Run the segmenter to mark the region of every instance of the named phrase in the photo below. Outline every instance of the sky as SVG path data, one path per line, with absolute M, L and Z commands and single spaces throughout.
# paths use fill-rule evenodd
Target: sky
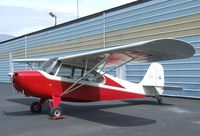
M 0 34 L 6 34 L 10 35 L 17 36 L 23 35 L 28 33 L 54 26 L 54 18 L 52 18 L 49 14 L 49 12 L 53 12 L 57 17 L 57 24 L 60 24 L 77 18 L 77 1 L 78 1 L 79 12 L 78 13 L 79 17 L 82 17 L 98 12 L 128 3 L 136 0 L 0 0 Z

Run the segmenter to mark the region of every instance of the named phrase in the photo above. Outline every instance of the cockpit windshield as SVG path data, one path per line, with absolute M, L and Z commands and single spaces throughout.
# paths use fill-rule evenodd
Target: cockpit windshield
M 73 66 L 68 65 L 63 63 L 56 58 L 53 58 L 47 61 L 43 64 L 42 65 L 39 70 L 41 70 L 47 72 L 49 74 L 54 75 L 60 77 L 66 78 L 73 79 L 77 80 L 84 76 L 84 75 L 86 72 L 84 68 L 81 68 Z M 83 80 L 92 82 L 103 83 L 104 81 L 104 79 L 102 75 L 96 71 L 95 70 L 93 71 L 83 78 Z
M 59 65 L 59 63 L 57 59 L 58 58 L 53 58 L 49 60 L 42 64 L 40 68 L 38 69 L 44 71 L 50 74 L 53 72 L 54 72 L 55 67 L 57 69 Z

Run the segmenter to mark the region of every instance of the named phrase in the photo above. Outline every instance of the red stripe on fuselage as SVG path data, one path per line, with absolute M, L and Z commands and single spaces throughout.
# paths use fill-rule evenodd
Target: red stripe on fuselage
M 114 86 L 115 87 L 124 88 L 124 87 L 115 81 L 106 76 L 104 76 L 105 80 L 104 86 L 105 85 Z

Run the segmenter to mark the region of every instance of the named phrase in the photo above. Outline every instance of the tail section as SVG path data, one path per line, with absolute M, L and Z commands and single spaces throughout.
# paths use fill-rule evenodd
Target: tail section
M 143 85 L 146 95 L 154 96 L 155 95 L 159 95 L 163 93 L 164 81 L 164 71 L 163 66 L 159 63 L 152 63 L 150 66 L 143 79 L 141 82 L 142 86 Z
M 164 86 L 164 70 L 162 65 L 158 63 L 152 63 L 149 68 L 144 77 L 141 83 L 144 85 L 159 86 Z

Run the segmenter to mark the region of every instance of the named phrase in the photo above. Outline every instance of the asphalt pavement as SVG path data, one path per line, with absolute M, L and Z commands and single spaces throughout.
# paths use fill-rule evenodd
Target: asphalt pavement
M 163 98 L 164 104 L 159 106 L 156 101 L 151 98 L 134 100 L 110 101 L 86 103 L 81 103 L 63 102 L 61 105 L 64 111 L 65 118 L 60 120 L 49 120 L 49 112 L 50 108 L 46 102 L 41 114 L 34 114 L 30 112 L 30 106 L 32 102 L 40 100 L 32 97 L 26 97 L 21 94 L 17 94 L 10 84 L 0 84 L 0 135 L 5 136 L 107 136 L 105 135 L 112 136 L 200 136 L 200 100 L 176 98 Z

